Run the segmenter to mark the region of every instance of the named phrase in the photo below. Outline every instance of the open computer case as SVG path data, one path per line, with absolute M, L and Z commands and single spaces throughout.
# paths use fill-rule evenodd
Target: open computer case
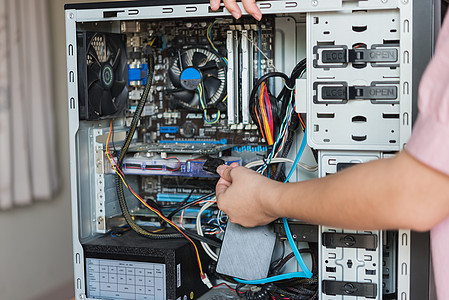
M 280 0 L 256 2 L 264 15 L 260 22 L 245 13 L 238 21 L 222 6 L 214 12 L 206 0 L 155 0 L 67 4 L 65 8 L 72 215 L 73 219 L 73 252 L 76 299 L 252 299 L 429 299 L 431 286 L 429 234 L 406 231 L 358 231 L 307 224 L 299 220 L 279 220 L 262 228 L 246 229 L 228 222 L 226 216 L 217 209 L 213 194 L 218 177 L 214 170 L 218 165 L 236 163 L 250 167 L 274 179 L 296 181 L 328 176 L 353 165 L 395 155 L 408 142 L 417 110 L 417 90 L 420 77 L 431 56 L 440 21 L 439 2 L 427 0 Z M 282 281 L 264 283 L 263 278 L 279 275 Z M 303 274 L 302 278 L 286 278 L 293 273 Z

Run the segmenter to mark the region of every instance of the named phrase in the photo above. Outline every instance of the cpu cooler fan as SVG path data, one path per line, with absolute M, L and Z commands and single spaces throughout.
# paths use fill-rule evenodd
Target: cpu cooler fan
M 118 34 L 84 32 L 78 34 L 79 56 L 78 60 L 79 74 L 79 90 L 80 118 L 88 120 L 103 119 L 109 117 L 123 115 L 124 109 L 128 101 L 127 72 L 126 36 Z
M 185 108 L 194 109 L 200 109 L 200 101 L 199 86 L 202 85 L 202 99 L 206 107 L 216 106 L 223 98 L 226 92 L 226 67 L 220 56 L 209 50 L 201 48 L 192 48 L 181 51 L 177 51 L 176 55 L 168 71 L 169 77 L 175 89 L 167 91 L 174 96 L 176 103 Z

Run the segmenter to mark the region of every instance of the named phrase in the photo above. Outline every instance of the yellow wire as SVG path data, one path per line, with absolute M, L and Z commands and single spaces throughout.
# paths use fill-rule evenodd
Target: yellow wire
M 221 21 L 223 19 L 219 19 L 215 21 L 208 26 L 206 36 L 209 42 L 213 48 L 217 53 L 219 52 L 218 49 L 217 49 L 212 41 L 211 37 L 210 36 L 210 28 L 215 24 Z M 224 62 L 228 63 L 228 61 L 226 57 L 221 57 L 226 61 Z
M 196 254 L 200 271 L 201 277 L 204 277 L 204 273 L 202 267 L 201 261 L 197 247 L 195 243 L 187 236 L 183 233 L 181 229 L 177 226 L 170 220 L 164 217 L 161 213 L 150 206 L 136 193 L 129 187 L 124 178 L 118 169 L 119 168 L 110 156 L 109 153 L 109 141 L 111 136 L 112 128 L 112 119 L 110 123 L 110 128 L 106 144 L 106 153 L 109 161 L 116 174 L 118 175 L 123 183 L 134 196 L 145 206 L 160 217 L 162 219 L 179 231 L 183 236 L 191 242 L 195 249 Z
M 202 108 L 204 112 L 204 118 L 206 123 L 210 124 L 214 124 L 218 122 L 220 118 L 220 110 L 217 111 L 217 115 L 216 120 L 208 120 L 207 115 L 207 110 L 203 101 L 202 96 L 203 91 L 202 84 L 199 84 L 198 88 L 200 103 Z M 226 95 L 225 100 L 227 97 Z
M 215 21 L 209 25 L 207 29 L 207 33 L 206 35 L 209 42 L 210 43 L 214 50 L 218 52 L 218 50 L 215 46 L 211 39 L 210 34 L 210 29 L 212 26 L 222 20 L 220 19 L 219 19 Z
M 273 139 L 272 134 L 270 129 L 268 120 L 267 115 L 263 101 L 265 86 L 265 82 L 263 82 L 260 88 L 261 90 L 259 98 L 260 105 L 263 122 L 264 127 L 266 132 L 267 138 L 268 140 L 267 141 L 269 145 L 273 145 Z

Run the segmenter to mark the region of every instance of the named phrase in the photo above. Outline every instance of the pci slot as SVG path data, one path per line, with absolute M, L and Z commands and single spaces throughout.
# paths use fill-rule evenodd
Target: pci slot
M 235 77 L 235 73 L 237 72 L 236 68 L 238 61 L 235 56 L 237 54 L 238 54 L 235 50 L 237 46 L 236 39 L 236 32 L 230 29 L 227 33 L 227 38 L 226 42 L 227 52 L 228 65 L 227 76 L 227 106 L 228 124 L 230 125 L 238 123 L 238 118 L 236 121 L 236 113 L 239 109 L 236 109 L 237 99 L 237 93 L 236 89 L 238 89 L 237 80 Z
M 241 74 L 242 78 L 241 85 L 241 99 L 242 121 L 243 124 L 250 124 L 249 107 L 249 101 L 251 90 L 251 73 L 252 67 L 251 62 L 252 56 L 250 43 L 249 40 L 252 39 L 252 30 L 242 30 L 241 48 L 242 56 L 242 70 Z
M 252 43 L 250 42 L 249 49 L 249 65 L 248 63 L 249 69 L 249 90 L 248 97 L 251 97 L 250 96 L 254 83 L 255 73 L 253 66 L 254 66 L 254 52 L 257 51 L 254 46 L 254 43 L 253 45 L 255 39 L 257 35 L 256 26 L 253 26 L 252 30 L 250 32 L 249 36 L 251 40 L 250 41 L 254 41 Z M 251 118 L 250 116 L 249 105 L 249 101 L 250 99 L 248 98 L 248 115 L 249 123 L 253 123 Z
M 190 202 L 198 199 L 204 195 L 197 195 L 193 194 L 191 195 L 183 193 L 158 193 L 157 196 L 157 201 L 160 202 L 180 202 L 178 203 L 184 202 L 188 197 L 189 201 L 187 202 Z M 210 200 L 210 198 L 208 198 L 204 200 Z

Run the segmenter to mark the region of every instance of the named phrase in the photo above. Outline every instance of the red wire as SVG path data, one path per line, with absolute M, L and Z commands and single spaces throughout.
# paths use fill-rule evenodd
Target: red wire
M 299 119 L 304 129 L 306 127 L 300 113 L 298 113 Z
M 181 166 L 181 162 L 180 161 L 177 157 L 173 156 L 169 157 L 163 158 L 167 160 L 170 159 L 176 159 L 178 162 L 178 166 L 177 168 L 173 170 L 168 170 L 170 171 L 174 171 L 172 172 L 177 171 L 179 170 Z
M 271 105 L 271 101 L 270 101 L 268 93 L 268 89 L 266 87 L 264 90 L 264 97 L 267 108 L 267 112 L 269 123 L 271 133 L 274 134 L 273 127 L 273 117 Z
M 191 242 L 195 250 L 200 273 L 202 279 L 207 278 L 204 276 L 206 276 L 202 269 L 201 262 L 196 244 L 175 224 L 163 216 L 160 212 L 160 211 L 154 208 L 149 206 L 138 194 L 133 191 L 131 187 L 127 184 L 126 183 L 127 188 L 131 191 L 134 196 L 138 197 L 141 202 L 151 210 L 157 214 L 168 223 L 177 229 L 185 238 Z M 106 149 L 115 166 L 115 168 L 123 177 L 124 178 L 125 176 L 117 164 L 110 152 L 109 145 L 110 137 L 110 132 L 109 135 L 106 144 Z M 111 133 L 112 127 L 112 119 L 110 122 L 110 131 Z
M 215 286 L 212 287 L 215 288 L 222 286 L 223 285 L 224 285 L 229 289 L 235 292 L 237 291 L 231 287 L 226 283 L 221 283 Z M 239 293 L 243 294 L 246 292 L 239 291 Z
M 259 124 L 260 132 L 261 130 L 262 138 L 263 138 L 268 142 L 267 138 L 265 136 L 264 129 L 260 121 L 258 113 L 256 107 L 255 109 L 255 113 L 257 120 Z
M 186 162 L 193 161 L 206 161 L 206 160 L 201 158 L 198 158 L 194 159 L 190 159 L 186 160 Z

